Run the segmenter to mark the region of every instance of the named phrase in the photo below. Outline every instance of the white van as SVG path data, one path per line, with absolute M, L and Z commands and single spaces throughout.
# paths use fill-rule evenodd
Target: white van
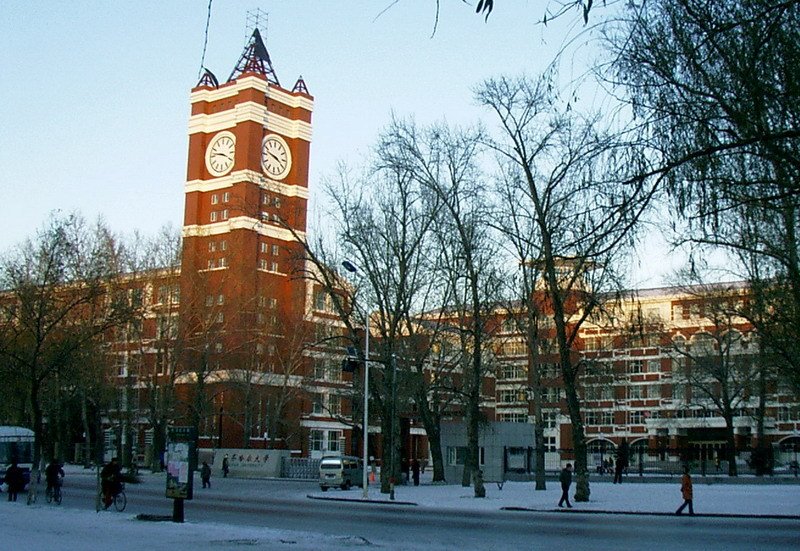
M 332 487 L 338 487 L 343 490 L 347 490 L 354 486 L 362 486 L 363 482 L 363 465 L 362 460 L 356 457 L 348 456 L 326 456 L 321 459 L 319 484 L 322 491 L 326 491 Z

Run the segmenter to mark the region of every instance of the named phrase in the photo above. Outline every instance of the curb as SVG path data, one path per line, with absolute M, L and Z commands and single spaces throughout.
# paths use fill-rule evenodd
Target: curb
M 800 515 L 780 515 L 768 514 L 764 515 L 748 514 L 722 513 L 696 513 L 693 515 L 686 514 L 676 515 L 675 513 L 661 512 L 629 511 L 596 510 L 542 509 L 537 509 L 521 507 L 501 507 L 500 510 L 522 512 L 536 512 L 570 514 L 593 514 L 616 515 L 639 516 L 691 517 L 716 518 L 742 518 L 761 519 L 784 520 L 800 520 Z
M 403 501 L 375 500 L 368 499 L 366 500 L 357 498 L 335 497 L 317 496 L 309 494 L 305 495 L 309 499 L 319 500 L 357 503 L 381 505 L 390 505 L 417 506 L 419 505 L 414 502 Z

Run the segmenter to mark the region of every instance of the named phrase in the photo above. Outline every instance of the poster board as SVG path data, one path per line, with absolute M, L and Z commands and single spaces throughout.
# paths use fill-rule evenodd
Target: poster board
M 166 497 L 174 499 L 193 499 L 193 474 L 196 468 L 197 446 L 197 439 L 196 432 L 193 427 L 171 427 L 168 431 L 168 438 L 166 454 Z

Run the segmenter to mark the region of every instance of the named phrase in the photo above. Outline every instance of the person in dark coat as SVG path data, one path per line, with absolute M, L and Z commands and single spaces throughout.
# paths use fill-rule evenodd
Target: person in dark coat
M 568 508 L 572 508 L 568 495 L 572 480 L 572 465 L 568 462 L 565 467 L 561 472 L 559 478 L 562 490 L 562 495 L 557 505 L 562 508 L 565 501 Z
M 202 487 L 205 488 L 210 488 L 211 469 L 207 462 L 203 461 L 201 469 L 201 473 Z
M 414 458 L 411 463 L 412 477 L 414 486 L 419 486 L 420 478 L 420 463 L 417 458 Z
M 684 472 L 681 481 L 681 491 L 684 502 L 676 511 L 676 515 L 680 515 L 686 506 L 688 505 L 690 515 L 694 515 L 693 506 L 693 493 L 692 480 L 689 471 L 688 465 L 684 467 Z
M 121 466 L 115 456 L 109 463 L 104 466 L 101 472 L 101 485 L 103 496 L 103 502 L 106 509 L 110 506 L 113 501 L 114 496 L 120 492 L 122 479 Z
M 61 485 L 61 480 L 65 475 L 64 471 L 57 459 L 53 458 L 45 469 L 45 475 L 47 487 L 46 488 L 46 492 L 51 492 L 56 487 Z
M 629 453 L 627 441 L 623 440 L 620 444 L 617 450 L 617 455 L 615 467 L 615 473 L 613 483 L 622 483 L 622 473 L 628 466 Z
M 17 501 L 17 497 L 18 493 L 23 491 L 25 486 L 24 471 L 18 466 L 17 461 L 12 460 L 11 464 L 6 471 L 5 481 L 8 486 L 8 501 Z
M 223 459 L 222 464 L 222 471 L 224 479 L 228 475 L 229 471 L 229 464 L 228 455 L 226 454 Z

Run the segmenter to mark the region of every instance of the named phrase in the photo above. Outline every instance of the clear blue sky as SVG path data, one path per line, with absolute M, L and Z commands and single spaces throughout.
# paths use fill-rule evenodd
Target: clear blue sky
M 0 5 L 0 184 L 3 200 L 0 252 L 32 235 L 53 210 L 80 211 L 91 220 L 102 214 L 113 231 L 152 234 L 165 223 L 181 226 L 186 165 L 189 92 L 198 80 L 208 0 L 43 2 L 27 0 L 1 0 Z M 480 115 L 472 100 L 471 88 L 485 78 L 502 74 L 538 73 L 549 62 L 576 17 L 544 27 L 535 23 L 543 16 L 544 0 L 500 2 L 487 22 L 459 0 L 442 0 L 437 33 L 431 38 L 435 17 L 435 0 L 290 1 L 213 0 L 205 65 L 226 81 L 246 42 L 246 11 L 260 8 L 269 14 L 268 25 L 260 25 L 278 78 L 289 89 L 301 74 L 315 100 L 310 183 L 312 217 L 323 210 L 323 195 L 314 191 L 323 175 L 332 174 L 338 161 L 357 163 L 394 112 L 427 123 L 443 118 L 455 123 L 470 123 Z

